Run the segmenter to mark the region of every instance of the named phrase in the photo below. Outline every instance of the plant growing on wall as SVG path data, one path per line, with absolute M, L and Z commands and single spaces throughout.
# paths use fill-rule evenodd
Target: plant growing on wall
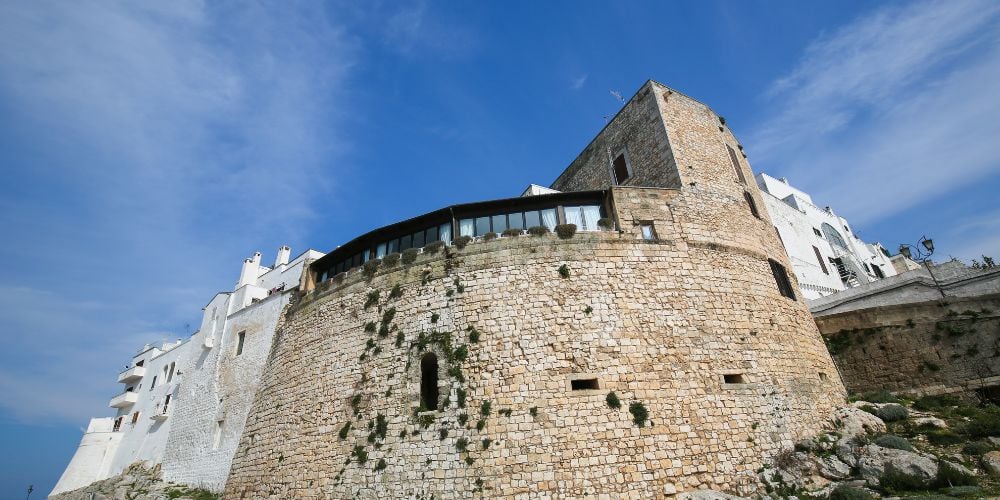
M 377 305 L 380 297 L 380 291 L 376 289 L 368 292 L 365 303 L 363 308 L 367 309 L 373 305 Z
M 346 438 L 351 428 L 351 422 L 348 422 L 339 430 L 338 435 L 341 440 L 347 439 Z
M 364 331 L 367 333 L 374 333 L 376 330 L 376 323 L 372 321 L 368 321 L 364 326 Z
M 633 421 L 639 428 L 644 427 L 648 419 L 648 411 L 642 402 L 634 402 L 629 405 L 629 411 L 633 417 Z
M 530 235 L 541 237 L 546 235 L 549 231 L 548 227 L 544 226 L 532 226 L 527 230 Z
M 430 243 L 423 247 L 424 253 L 435 254 L 439 252 L 444 248 L 445 244 L 443 241 L 438 240 Z
M 433 312 L 430 319 L 431 323 L 437 323 L 440 316 L 439 314 L 435 312 L 434 314 Z
M 577 230 L 577 226 L 574 224 L 561 224 L 556 226 L 555 227 L 555 231 L 558 237 L 562 239 L 568 239 L 572 238 L 575 234 Z
M 468 326 L 466 329 L 469 334 L 469 341 L 472 343 L 477 343 L 480 338 L 480 332 L 472 326 Z
M 380 458 L 377 463 L 374 469 L 376 472 L 381 471 L 387 468 L 387 464 L 385 460 Z
M 386 255 L 382 260 L 383 265 L 388 268 L 388 267 L 392 267 L 396 265 L 399 261 L 401 256 L 398 252 L 394 252 Z
M 376 272 L 381 261 L 380 259 L 373 259 L 365 262 L 362 267 L 364 274 L 370 279 Z
M 501 235 L 505 237 L 516 237 L 521 235 L 523 230 L 519 229 L 515 229 L 511 228 L 512 229 L 507 229 L 502 232 Z
M 607 394 L 606 398 L 606 402 L 609 407 L 613 409 L 619 409 L 621 406 L 620 400 L 614 391 L 612 391 Z
M 611 219 L 609 218 L 600 218 L 597 222 L 598 226 L 605 230 L 612 230 L 613 228 L 613 223 Z
M 412 264 L 416 260 L 419 253 L 419 250 L 415 248 L 410 248 L 403 251 L 401 259 L 403 264 L 408 266 Z
M 455 444 L 456 448 L 459 452 L 465 452 L 467 451 L 468 441 L 469 440 L 464 437 L 460 437 L 462 438 L 457 439 Z
M 593 312 L 593 308 L 592 307 L 588 305 L 584 310 L 584 313 L 588 315 L 589 315 Z
M 364 464 L 367 460 L 368 454 L 364 447 L 360 445 L 356 445 L 353 450 L 351 454 L 352 456 L 356 457 L 358 464 Z
M 395 284 L 391 290 L 388 297 L 390 300 L 399 298 L 402 296 L 402 292 L 401 285 L 399 284 Z
M 453 243 L 459 249 L 463 249 L 472 241 L 472 237 L 468 236 L 460 236 L 455 239 Z
M 497 233 L 493 232 L 489 232 L 483 235 L 483 239 L 484 241 L 488 241 L 496 239 L 498 237 Z
M 558 269 L 558 273 L 562 278 L 566 279 L 570 277 L 570 269 L 566 264 L 562 264 Z

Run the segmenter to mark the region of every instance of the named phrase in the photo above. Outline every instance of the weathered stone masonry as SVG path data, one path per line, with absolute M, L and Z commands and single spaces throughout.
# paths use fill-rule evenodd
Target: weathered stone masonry
M 738 182 L 725 147 L 736 140 L 707 107 L 650 81 L 587 149 L 595 151 L 628 147 L 634 175 L 623 187 L 611 187 L 606 155 L 582 155 L 554 185 L 555 189 L 611 189 L 612 217 L 620 231 L 581 233 L 566 241 L 553 235 L 503 238 L 421 254 L 413 264 L 380 268 L 372 277 L 357 269 L 303 294 L 289 309 L 279 330 L 226 485 L 227 498 L 426 497 L 447 498 L 536 496 L 577 497 L 605 493 L 643 499 L 703 487 L 746 493 L 756 488 L 756 470 L 783 448 L 818 428 L 844 396 L 843 387 L 804 302 L 780 295 L 767 259 L 787 264 L 766 213 L 754 218 L 745 205 L 744 190 L 759 198 L 755 185 Z M 435 412 L 419 413 L 420 359 L 426 350 L 438 354 L 440 394 L 449 403 Z M 638 427 L 628 409 L 635 402 L 647 408 L 650 422 Z M 571 378 L 596 378 L 599 389 L 571 390 Z M 658 241 L 642 240 L 638 222 L 655 224 Z M 623 402 L 620 409 L 611 408 L 605 398 L 613 390 Z M 646 122 L 633 128 L 624 117 Z

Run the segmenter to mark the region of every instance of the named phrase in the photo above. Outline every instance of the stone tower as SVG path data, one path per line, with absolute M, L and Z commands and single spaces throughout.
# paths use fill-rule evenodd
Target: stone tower
M 801 296 L 739 144 L 721 118 L 705 105 L 649 80 L 552 185 L 559 193 L 453 206 L 364 234 L 313 263 L 279 329 L 226 486 L 227 498 L 361 498 L 570 497 L 613 495 L 648 498 L 705 487 L 747 494 L 757 488 L 755 471 L 780 451 L 819 427 L 845 396 L 842 383 Z M 573 237 L 522 234 L 522 227 L 575 223 L 579 231 Z

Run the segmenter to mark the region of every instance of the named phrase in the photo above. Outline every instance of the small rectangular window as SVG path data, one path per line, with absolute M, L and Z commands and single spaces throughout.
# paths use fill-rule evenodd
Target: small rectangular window
M 825 274 L 829 274 L 828 269 L 821 255 L 820 250 L 816 246 L 812 246 L 815 255 L 820 266 L 822 270 Z
M 577 379 L 571 380 L 571 390 L 575 391 L 580 390 L 595 390 L 599 389 L 598 378 L 586 378 L 584 379 Z
M 151 382 L 150 389 L 148 390 L 152 391 L 155 388 L 157 380 L 157 376 L 154 375 L 152 380 Z
M 726 147 L 728 151 L 733 167 L 737 176 L 738 181 L 742 184 L 746 184 L 746 180 L 736 154 L 732 147 L 731 148 L 727 143 Z
M 880 265 L 872 263 L 872 270 L 876 276 L 876 277 L 880 279 L 884 279 L 885 275 L 882 271 L 880 267 Z
M 785 267 L 776 261 L 771 259 L 768 259 L 769 264 L 774 278 L 780 293 L 784 296 L 794 300 L 795 296 L 792 286 Z
M 615 158 L 613 162 L 613 171 L 616 185 L 620 185 L 626 181 L 627 179 L 631 177 L 631 170 L 626 154 L 626 150 L 623 149 Z
M 137 411 L 133 413 L 131 421 L 132 424 L 136 424 L 138 420 L 139 416 L 139 412 Z
M 743 374 L 736 373 L 732 374 L 723 374 L 723 380 L 725 384 L 746 384 Z
M 761 218 L 760 214 L 757 207 L 752 195 L 748 191 L 744 191 L 744 196 L 746 201 L 753 216 L 759 219 Z
M 237 356 L 242 354 L 245 340 L 245 336 L 246 332 L 242 331 L 238 333 L 236 353 Z
M 640 226 L 642 237 L 645 240 L 652 241 L 657 239 L 656 233 L 652 222 L 644 222 L 640 224 Z

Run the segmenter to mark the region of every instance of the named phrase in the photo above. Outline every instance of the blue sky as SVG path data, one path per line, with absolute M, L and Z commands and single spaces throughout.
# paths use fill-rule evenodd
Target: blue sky
M 0 450 L 0 498 L 14 497 L 30 483 L 46 494 L 72 454 L 89 417 L 108 415 L 117 372 L 143 342 L 184 337 L 213 293 L 233 287 L 241 259 L 260 249 L 270 261 L 278 245 L 328 250 L 368 229 L 458 202 L 516 196 L 529 183 L 548 184 L 575 156 L 619 106 L 610 91 L 628 96 L 650 77 L 712 105 L 741 137 L 755 170 L 785 177 L 852 221 L 859 235 L 892 248 L 925 235 L 935 238 L 940 256 L 1000 255 L 1000 154 L 1000 96 L 1000 4 L 989 1 L 895 2 L 512 2 L 231 3 L 227 2 L 66 2 L 11 0 L 0 5 L 0 259 L 8 263 L 0 269 Z

